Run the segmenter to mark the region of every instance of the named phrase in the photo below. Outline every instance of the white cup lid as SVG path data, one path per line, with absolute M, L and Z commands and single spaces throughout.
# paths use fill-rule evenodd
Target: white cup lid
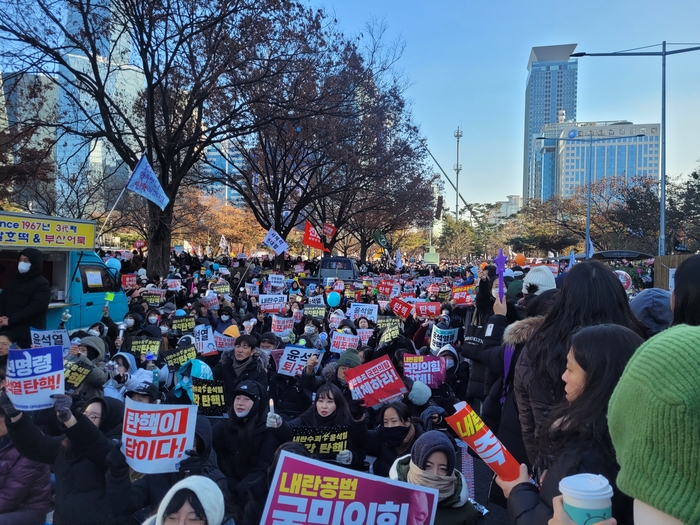
M 608 481 L 604 476 L 600 475 L 584 473 L 563 478 L 559 484 L 559 490 L 564 495 L 580 499 L 596 499 L 611 498 L 613 494 L 613 490 Z

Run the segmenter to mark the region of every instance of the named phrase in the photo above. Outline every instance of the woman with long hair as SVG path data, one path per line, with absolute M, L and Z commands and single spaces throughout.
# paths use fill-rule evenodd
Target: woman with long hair
M 508 499 L 508 513 L 513 524 L 546 523 L 553 515 L 553 499 L 559 495 L 559 482 L 565 477 L 581 473 L 599 474 L 605 476 L 613 487 L 613 514 L 619 525 L 632 524 L 632 500 L 617 490 L 615 482 L 619 469 L 608 426 L 607 415 L 608 402 L 628 362 L 643 341 L 642 337 L 628 328 L 612 324 L 605 324 L 582 329 L 573 335 L 563 378 L 565 397 L 550 413 L 540 439 L 541 453 L 535 466 L 541 487 L 539 491 L 529 482 L 528 468 L 521 464 L 521 476 L 513 482 L 505 482 L 497 478 L 497 482 Z
M 347 401 L 338 387 L 332 383 L 325 383 L 318 388 L 315 399 L 311 407 L 295 419 L 289 422 L 285 421 L 277 414 L 269 414 L 267 420 L 267 426 L 273 429 L 274 435 L 280 443 L 291 441 L 293 437 L 293 427 L 309 427 L 313 428 L 324 427 L 351 427 L 354 423 Z M 359 445 L 355 443 L 349 434 L 346 448 L 337 453 L 332 461 L 345 467 L 361 470 L 364 465 L 364 453 Z
M 524 443 L 530 464 L 535 464 L 538 454 L 537 444 L 543 423 L 552 407 L 561 401 L 564 395 L 564 385 L 560 379 L 566 366 L 570 335 L 578 328 L 603 324 L 617 324 L 630 329 L 644 338 L 645 330 L 632 313 L 625 290 L 617 277 L 610 268 L 596 261 L 588 261 L 574 266 L 568 273 L 546 319 L 524 346 L 515 368 L 514 385 Z
M 700 326 L 700 255 L 695 255 L 683 261 L 676 270 L 674 278 L 674 287 L 671 297 L 671 306 L 673 313 L 673 325 L 684 324 L 695 326 Z

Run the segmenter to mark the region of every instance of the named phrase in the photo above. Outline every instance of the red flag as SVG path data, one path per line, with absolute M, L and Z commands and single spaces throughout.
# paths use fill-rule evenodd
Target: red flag
M 320 237 L 315 229 L 308 220 L 306 221 L 304 238 L 303 239 L 303 244 L 310 247 L 329 252 L 330 250 L 326 249 L 323 244 Z
M 328 223 L 324 223 L 323 225 L 323 229 L 322 230 L 324 235 L 328 237 L 333 237 L 337 231 L 337 228 L 336 228 L 332 225 Z

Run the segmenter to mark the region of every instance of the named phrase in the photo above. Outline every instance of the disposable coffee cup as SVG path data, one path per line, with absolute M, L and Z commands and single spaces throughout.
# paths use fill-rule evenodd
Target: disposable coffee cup
M 561 479 L 559 489 L 563 497 L 563 505 L 564 509 L 571 519 L 578 525 L 591 525 L 603 521 L 612 517 L 612 500 L 613 490 L 605 476 L 585 473 L 571 476 Z

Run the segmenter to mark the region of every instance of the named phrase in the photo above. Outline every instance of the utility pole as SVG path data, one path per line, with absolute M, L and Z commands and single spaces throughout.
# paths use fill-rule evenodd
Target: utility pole
M 454 133 L 454 135 L 457 140 L 457 163 L 453 166 L 456 173 L 456 203 L 455 212 L 456 220 L 459 221 L 459 174 L 463 166 L 460 163 L 460 140 L 463 135 L 458 125 L 458 129 Z

